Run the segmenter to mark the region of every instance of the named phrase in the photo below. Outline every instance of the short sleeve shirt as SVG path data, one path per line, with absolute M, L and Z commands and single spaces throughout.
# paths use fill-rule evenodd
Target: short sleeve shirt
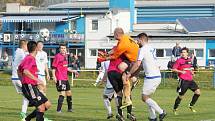
M 44 51 L 38 51 L 36 57 L 36 61 L 38 69 L 38 74 L 41 75 L 45 75 L 45 67 L 48 62 L 47 55 L 48 54 Z
M 67 55 L 64 55 L 60 53 L 59 53 L 55 55 L 52 65 L 53 69 L 54 67 L 56 71 L 55 70 L 55 75 L 57 79 L 58 80 L 67 81 L 68 79 L 68 59 Z
M 33 76 L 38 77 L 37 72 L 38 74 L 37 64 L 36 66 L 36 61 L 35 57 L 34 57 L 31 55 L 27 55 L 21 63 L 18 68 L 19 72 L 21 72 L 22 76 L 21 79 L 21 83 L 24 84 L 28 84 L 37 85 L 37 81 L 36 80 L 32 80 L 32 79 L 23 74 L 24 70 L 28 70 Z
M 183 71 L 183 70 L 187 72 L 185 74 L 179 73 L 178 74 L 179 78 L 184 79 L 182 80 L 192 81 L 193 79 L 192 73 L 190 69 L 191 69 L 192 65 L 192 63 L 191 58 L 187 58 L 187 59 L 180 57 L 182 58 L 177 59 L 174 65 L 173 64 L 173 69 L 177 69 L 178 70 Z

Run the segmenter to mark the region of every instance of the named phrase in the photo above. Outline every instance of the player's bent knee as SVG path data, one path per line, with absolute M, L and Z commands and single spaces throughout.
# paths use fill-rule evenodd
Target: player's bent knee
M 66 96 L 71 96 L 72 94 L 70 89 L 69 91 L 64 92 L 66 93 Z
M 144 102 L 149 98 L 151 98 L 147 95 L 144 95 L 143 93 L 142 98 L 143 103 Z
M 38 111 L 41 112 L 45 112 L 46 109 L 45 104 L 40 104 L 42 105 L 38 106 Z
M 124 72 L 128 67 L 128 66 L 125 62 L 121 62 L 118 66 L 119 70 L 123 71 Z
M 193 93 L 200 95 L 201 94 L 200 89 L 198 89 Z
M 51 107 L 51 102 L 49 101 L 48 100 L 45 104 L 45 108 L 48 109 Z

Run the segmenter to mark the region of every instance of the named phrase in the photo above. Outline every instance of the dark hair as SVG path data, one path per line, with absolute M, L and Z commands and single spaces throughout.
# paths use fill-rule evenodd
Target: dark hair
M 147 38 L 144 40 L 148 41 L 148 35 L 147 34 L 143 32 L 143 33 L 138 34 L 137 37 L 139 38 L 143 38 L 141 37 Z
M 28 51 L 30 53 L 31 53 L 36 50 L 37 43 L 34 41 L 29 41 L 27 45 Z
M 24 44 L 28 43 L 26 42 L 28 41 L 23 39 L 19 41 L 19 48 L 21 48 Z
M 45 42 L 41 41 L 37 41 L 37 45 L 38 43 L 42 43 L 43 44 Z
M 66 44 L 65 43 L 61 43 L 60 45 L 59 43 L 59 48 L 62 46 L 66 46 Z
M 185 51 L 186 49 L 187 53 L 189 53 L 189 49 L 187 47 L 183 47 L 181 50 L 181 54 L 184 49 Z

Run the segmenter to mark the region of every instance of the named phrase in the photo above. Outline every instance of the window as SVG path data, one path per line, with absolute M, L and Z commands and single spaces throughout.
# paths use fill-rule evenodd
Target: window
M 156 57 L 164 57 L 164 49 L 156 49 Z
M 196 57 L 203 57 L 203 49 L 195 49 Z
M 98 30 L 98 20 L 92 20 L 92 30 Z
M 169 57 L 172 56 L 172 49 L 165 49 L 165 56 Z
M 72 30 L 76 30 L 76 21 L 70 21 L 70 28 L 68 29 Z
M 90 49 L 90 56 L 97 56 L 97 50 L 95 49 Z
M 209 57 L 215 57 L 215 49 L 209 49 Z

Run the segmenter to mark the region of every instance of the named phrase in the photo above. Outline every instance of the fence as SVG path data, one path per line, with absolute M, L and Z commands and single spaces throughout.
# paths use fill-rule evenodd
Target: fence
M 71 82 L 71 86 L 80 87 L 86 87 L 93 86 L 90 84 L 94 83 L 98 75 L 98 70 L 79 70 L 80 72 L 80 74 L 78 78 L 76 78 L 73 74 L 69 74 L 69 75 Z M 215 73 L 214 69 L 210 69 L 212 70 L 200 70 L 195 72 L 194 80 L 197 82 L 201 89 L 202 88 L 215 88 Z M 176 74 L 171 72 L 172 71 L 161 71 L 162 78 L 161 87 L 176 87 L 177 83 L 178 83 Z M 0 85 L 11 85 L 11 79 L 10 81 L 11 75 L 11 70 L 0 70 Z M 139 75 L 140 82 L 142 83 L 143 81 L 143 73 L 142 71 Z M 48 84 L 52 85 L 54 84 L 52 80 L 48 81 Z M 139 86 L 142 86 L 142 84 L 139 84 Z
M 195 71 L 194 79 L 198 84 L 200 87 L 205 88 L 215 88 L 215 70 L 213 69 L 211 70 L 201 70 Z M 80 70 L 80 75 L 77 79 L 72 73 L 71 78 L 71 86 L 75 86 L 77 82 L 78 83 L 84 83 L 79 81 L 84 81 L 88 83 L 89 84 L 94 83 L 96 79 L 98 74 L 96 74 L 96 72 L 98 73 L 98 70 Z M 178 81 L 177 81 L 178 79 L 177 74 L 170 71 L 163 70 L 162 72 L 161 70 L 162 79 L 161 86 L 166 87 L 175 87 L 177 85 Z M 139 79 L 142 81 L 144 77 L 143 78 L 143 73 L 142 71 L 139 75 Z

